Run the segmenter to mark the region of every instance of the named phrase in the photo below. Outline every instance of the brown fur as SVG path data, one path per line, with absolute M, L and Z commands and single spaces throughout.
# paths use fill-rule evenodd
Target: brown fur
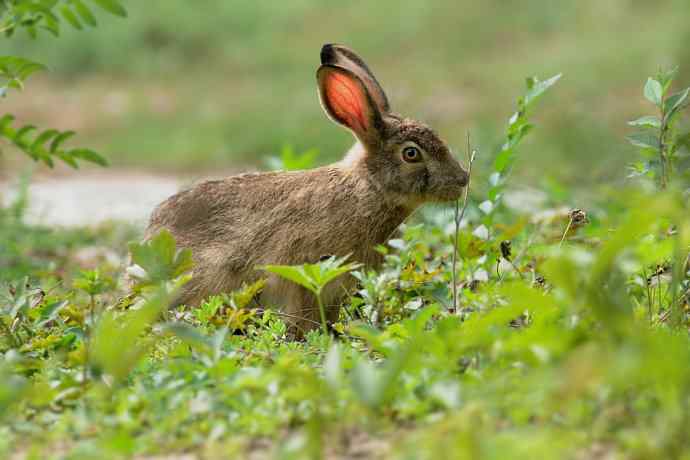
M 261 265 L 314 263 L 326 255 L 342 256 L 352 254 L 351 259 L 373 267 L 380 263 L 380 257 L 373 247 L 384 242 L 414 209 L 424 202 L 457 199 L 467 181 L 467 175 L 450 153 L 447 147 L 431 129 L 417 122 L 388 113 L 385 94 L 374 77 L 355 53 L 341 46 L 325 45 L 322 51 L 322 66 L 319 71 L 319 82 L 321 86 L 333 71 L 341 78 L 349 78 L 364 89 L 363 103 L 368 116 L 365 128 L 349 126 L 359 141 L 341 162 L 307 171 L 251 173 L 203 183 L 171 197 L 154 210 L 146 235 L 148 239 L 163 228 L 170 230 L 181 247 L 191 248 L 195 262 L 193 276 L 176 303 L 196 304 L 209 295 L 230 291 L 267 274 L 254 268 Z M 318 312 L 313 295 L 296 285 L 271 274 L 260 300 L 262 304 L 279 307 L 299 333 L 318 326 Z M 339 300 L 346 289 L 352 286 L 352 278 L 342 277 L 330 284 L 324 295 L 330 321 L 337 318 Z M 400 152 L 407 145 L 417 146 L 423 153 L 423 161 L 412 163 L 404 162 Z M 329 116 L 335 117 L 326 101 L 322 101 Z M 345 59 L 342 68 L 337 62 L 340 55 Z

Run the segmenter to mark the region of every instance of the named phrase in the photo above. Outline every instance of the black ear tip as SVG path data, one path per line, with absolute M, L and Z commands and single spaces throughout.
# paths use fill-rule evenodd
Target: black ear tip
M 320 55 L 321 64 L 332 64 L 335 60 L 335 44 L 328 43 L 323 45 L 321 50 Z

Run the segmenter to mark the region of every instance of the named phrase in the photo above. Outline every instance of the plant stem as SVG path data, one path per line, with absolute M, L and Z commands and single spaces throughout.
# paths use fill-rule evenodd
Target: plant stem
M 462 209 L 460 209 L 459 200 L 456 200 L 454 217 L 455 221 L 454 236 L 454 242 L 452 262 L 452 284 L 453 308 L 457 313 L 458 311 L 457 278 L 457 261 L 458 255 L 459 229 L 466 210 L 471 179 L 472 165 L 475 158 L 475 151 L 471 151 L 471 143 L 470 134 L 468 130 L 467 135 L 468 174 L 468 180 L 464 192 Z
M 453 301 L 452 305 L 455 312 L 457 312 L 457 268 L 456 270 L 457 262 L 457 248 L 459 241 L 459 222 L 458 218 L 460 210 L 460 201 L 456 200 L 455 204 L 454 221 L 455 226 L 454 229 L 454 244 L 452 258 L 452 289 Z
M 651 290 L 650 285 L 650 280 L 647 275 L 646 269 L 643 268 L 642 272 L 646 289 L 647 298 L 648 302 L 648 319 L 651 325 L 653 322 L 653 307 L 652 303 L 653 303 Z
M 670 165 L 668 161 L 667 142 L 667 136 L 669 129 L 668 122 L 666 118 L 665 108 L 665 98 L 662 97 L 660 110 L 661 124 L 659 138 L 659 151 L 661 168 L 660 187 L 661 190 L 665 190 L 667 187 L 669 179 L 669 171 Z
M 657 311 L 661 311 L 663 307 L 662 298 L 662 294 L 661 279 L 660 274 L 656 273 L 657 289 L 657 300 L 658 306 Z
M 321 290 L 316 291 L 316 296 L 319 308 L 322 329 L 324 334 L 328 334 L 328 331 L 326 319 L 325 310 L 321 296 Z
M 85 390 L 87 382 L 90 356 L 89 355 L 89 350 L 91 343 L 91 328 L 93 327 L 95 319 L 95 299 L 93 294 L 90 294 L 89 313 L 89 324 L 85 326 L 85 345 L 84 360 L 82 380 L 82 385 Z
M 572 226 L 573 220 L 572 216 L 571 216 L 565 230 L 559 243 L 559 248 L 561 247 L 567 235 L 567 234 L 571 227 Z

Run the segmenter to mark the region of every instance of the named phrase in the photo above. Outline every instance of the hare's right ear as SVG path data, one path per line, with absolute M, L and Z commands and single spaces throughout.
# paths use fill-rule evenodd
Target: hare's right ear
M 375 145 L 381 140 L 382 126 L 382 115 L 377 105 L 361 79 L 354 73 L 347 69 L 332 65 L 322 65 L 317 72 L 317 78 L 321 103 L 328 116 L 336 122 L 350 129 L 363 144 L 369 146 Z

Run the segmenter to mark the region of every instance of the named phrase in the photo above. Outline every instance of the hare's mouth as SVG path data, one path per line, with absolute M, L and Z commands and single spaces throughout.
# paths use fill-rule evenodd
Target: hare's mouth
M 429 197 L 429 201 L 444 202 L 448 202 L 457 200 L 461 198 L 463 193 L 464 187 L 458 186 L 459 187 L 446 188 L 431 193 Z
M 444 193 L 439 193 L 429 194 L 425 201 L 435 203 L 446 203 L 460 199 L 462 197 L 462 193 L 455 193 L 448 192 Z

